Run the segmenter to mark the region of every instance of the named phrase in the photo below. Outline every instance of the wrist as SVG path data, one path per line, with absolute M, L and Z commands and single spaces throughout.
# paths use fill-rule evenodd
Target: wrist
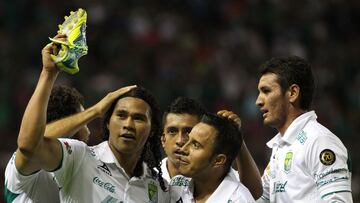
M 42 75 L 50 77 L 56 77 L 60 71 L 58 69 L 54 70 L 48 70 L 48 68 L 44 67 L 43 68 L 41 72 L 41 76 Z

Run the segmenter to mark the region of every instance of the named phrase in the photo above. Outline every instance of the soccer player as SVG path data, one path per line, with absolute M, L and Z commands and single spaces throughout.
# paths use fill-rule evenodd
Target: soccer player
M 262 176 L 264 193 L 258 202 L 282 202 L 286 203 L 295 202 L 344 202 L 348 203 L 352 202 L 351 187 L 351 168 L 348 163 L 350 162 L 347 150 L 338 137 L 337 137 L 325 127 L 318 123 L 316 113 L 310 110 L 313 97 L 314 87 L 314 80 L 310 64 L 302 58 L 294 56 L 274 58 L 262 64 L 261 76 L 258 85 L 259 94 L 257 98 L 256 103 L 262 113 L 263 120 L 264 124 L 277 129 L 278 134 L 266 144 L 268 147 L 272 148 L 272 152 L 269 163 Z
M 109 131 L 109 140 L 89 148 L 85 143 L 71 139 L 57 139 L 44 137 L 47 105 L 51 90 L 60 70 L 53 61 L 50 55 L 54 54 L 55 44 L 49 44 L 42 50 L 43 62 L 43 68 L 36 88 L 26 108 L 21 125 L 18 140 L 18 147 L 15 160 L 16 167 L 21 174 L 28 175 L 41 169 L 53 172 L 56 181 L 60 188 L 60 198 L 62 202 L 166 202 L 169 194 L 164 192 L 165 185 L 161 177 L 161 170 L 158 166 L 159 174 L 152 170 L 154 163 L 158 164 L 161 158 L 157 159 L 158 146 L 151 146 L 157 139 L 160 144 L 158 112 L 153 98 L 146 90 L 132 86 L 125 87 L 110 93 L 95 105 L 75 115 L 59 120 L 65 131 L 77 129 L 95 118 L 103 116 L 114 106 L 108 115 L 110 116 L 106 126 Z
M 162 167 L 163 178 L 170 182 L 171 178 L 179 174 L 179 162 L 181 154 L 180 151 L 181 147 L 187 142 L 189 134 L 194 126 L 199 122 L 202 116 L 205 112 L 205 110 L 199 103 L 192 99 L 184 97 L 179 97 L 174 100 L 163 114 L 163 132 L 161 138 L 162 145 L 165 152 L 167 156 L 162 160 L 161 169 Z
M 42 203 L 49 202 L 59 202 L 59 190 L 50 173 L 40 170 L 30 175 L 25 176 L 18 172 L 15 166 L 15 160 L 16 154 L 14 153 L 7 166 L 5 172 L 5 201 L 14 203 L 21 202 L 38 202 Z M 50 97 L 47 112 L 47 123 L 49 123 L 84 110 L 84 100 L 82 95 L 75 89 L 67 86 L 62 85 L 60 86 L 55 86 L 52 91 Z M 77 139 L 86 142 L 88 141 L 90 132 L 85 124 L 80 130 L 73 135 L 69 134 L 66 136 L 72 136 L 73 139 Z
M 205 114 L 199 123 L 194 126 L 189 135 L 189 139 L 180 150 L 181 151 L 179 172 L 183 175 L 175 176 L 171 181 L 171 202 L 194 202 L 201 203 L 205 202 L 209 203 L 228 202 L 240 202 L 244 203 L 251 202 L 256 202 L 246 187 L 242 185 L 238 179 L 230 171 L 231 165 L 239 152 L 242 141 L 242 137 L 239 129 L 230 118 L 209 114 Z M 183 176 L 191 177 L 190 181 Z
M 199 123 L 201 118 L 206 111 L 199 103 L 192 99 L 184 97 L 179 97 L 173 101 L 163 115 L 163 133 L 161 139 L 164 150 L 167 156 L 162 160 L 162 164 L 161 166 L 164 178 L 170 182 L 171 178 L 180 174 L 179 170 L 181 153 L 180 152 L 181 147 L 189 140 L 189 134 L 194 126 Z M 243 142 L 240 150 L 236 159 L 237 161 L 237 166 L 241 175 L 241 181 L 250 191 L 255 198 L 259 198 L 262 193 L 261 177 L 258 169 L 255 163 L 246 147 L 245 142 Z M 225 117 L 232 117 L 233 119 L 237 119 L 239 127 L 241 126 L 240 120 L 234 112 L 222 110 L 218 112 L 219 115 Z M 230 169 L 233 174 L 239 180 L 239 173 L 232 168 Z

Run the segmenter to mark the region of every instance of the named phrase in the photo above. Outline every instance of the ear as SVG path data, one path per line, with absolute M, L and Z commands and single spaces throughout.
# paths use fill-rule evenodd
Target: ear
M 216 156 L 214 162 L 214 167 L 223 167 L 225 164 L 227 160 L 227 158 L 225 154 L 219 154 L 217 155 Z
M 298 101 L 299 101 L 300 93 L 300 87 L 296 84 L 292 84 L 289 88 L 289 99 L 290 103 L 294 103 Z
M 163 147 L 165 147 L 166 137 L 165 139 L 165 135 L 166 134 L 162 133 L 161 138 L 161 142 Z

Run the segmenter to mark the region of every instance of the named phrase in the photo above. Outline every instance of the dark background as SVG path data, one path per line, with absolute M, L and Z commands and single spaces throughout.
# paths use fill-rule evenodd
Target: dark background
M 3 0 L 0 4 L 0 66 L 1 70 L 0 83 L 0 130 L 1 136 L 0 149 L 1 169 L 0 182 L 3 182 L 5 166 L 16 147 L 16 139 L 23 112 L 36 84 L 41 68 L 41 49 L 57 31 L 57 25 L 63 22 L 63 16 L 80 7 L 86 9 L 88 13 L 87 37 L 89 49 L 89 54 L 80 60 L 80 72 L 74 76 L 62 73 L 56 83 L 72 85 L 84 94 L 87 107 L 91 106 L 108 92 L 129 84 L 143 85 L 154 93 L 163 109 L 177 96 L 187 96 L 198 100 L 213 112 L 225 108 L 233 110 L 241 116 L 247 144 L 262 172 L 267 163 L 270 151 L 264 144 L 275 135 L 275 131 L 262 125 L 261 116 L 254 104 L 257 94 L 258 68 L 260 64 L 274 56 L 295 54 L 304 57 L 312 64 L 316 79 L 317 90 L 314 101 L 314 107 L 321 123 L 325 125 L 341 139 L 352 155 L 353 165 L 353 173 L 352 182 L 354 202 L 359 202 L 360 178 L 359 170 L 360 156 L 355 149 L 359 147 L 360 93 L 359 53 L 360 49 L 360 2 L 355 0 L 305 1 L 265 0 L 161 0 L 154 1 L 136 0 L 127 1 L 105 0 L 100 1 L 90 0 L 59 1 L 45 0 L 19 0 L 15 1 Z M 101 140 L 100 121 L 96 120 L 89 125 L 92 132 L 91 144 L 96 144 Z M 0 184 L 0 196 L 3 196 L 3 184 Z

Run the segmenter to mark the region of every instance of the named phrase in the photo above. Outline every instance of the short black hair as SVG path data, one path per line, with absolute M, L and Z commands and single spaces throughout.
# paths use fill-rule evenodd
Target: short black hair
M 260 66 L 260 70 L 261 76 L 268 73 L 275 73 L 278 77 L 278 81 L 283 93 L 293 84 L 297 84 L 300 88 L 300 108 L 304 110 L 309 110 L 312 102 L 315 88 L 314 79 L 311 66 L 306 60 L 300 57 L 296 56 L 289 56 L 285 57 L 276 57 L 271 59 Z
M 232 163 L 235 159 L 240 149 L 243 140 L 241 132 L 239 128 L 235 123 L 228 119 L 211 113 L 207 113 L 202 117 L 201 122 L 212 126 L 218 131 L 217 135 L 215 138 L 213 155 L 221 154 L 225 154 L 227 158 L 225 165 L 225 169 L 226 175 L 230 168 Z
M 47 111 L 47 123 L 57 120 L 76 113 L 80 112 L 80 105 L 84 106 L 84 98 L 75 88 L 66 86 L 64 85 L 58 85 L 53 88 L 49 99 Z
M 142 175 L 142 163 L 145 162 L 151 171 L 153 176 L 159 180 L 161 188 L 165 191 L 166 189 L 164 181 L 162 177 L 161 164 L 161 156 L 162 158 L 160 137 L 161 135 L 161 122 L 160 124 L 161 111 L 153 95 L 146 89 L 139 86 L 133 89 L 117 98 L 113 103 L 109 109 L 105 114 L 103 122 L 103 139 L 108 141 L 109 135 L 109 131 L 107 127 L 111 116 L 118 101 L 123 98 L 127 97 L 131 97 L 138 98 L 146 102 L 150 106 L 151 112 L 151 129 L 150 134 L 145 144 L 140 158 L 135 168 L 134 172 L 134 176 L 138 177 Z M 158 173 L 155 172 L 154 168 L 157 168 Z
M 162 122 L 164 128 L 165 124 L 166 118 L 169 113 L 180 114 L 188 114 L 197 116 L 199 120 L 200 120 L 204 113 L 206 112 L 204 107 L 198 102 L 193 99 L 186 97 L 178 97 L 169 105 L 163 115 Z

